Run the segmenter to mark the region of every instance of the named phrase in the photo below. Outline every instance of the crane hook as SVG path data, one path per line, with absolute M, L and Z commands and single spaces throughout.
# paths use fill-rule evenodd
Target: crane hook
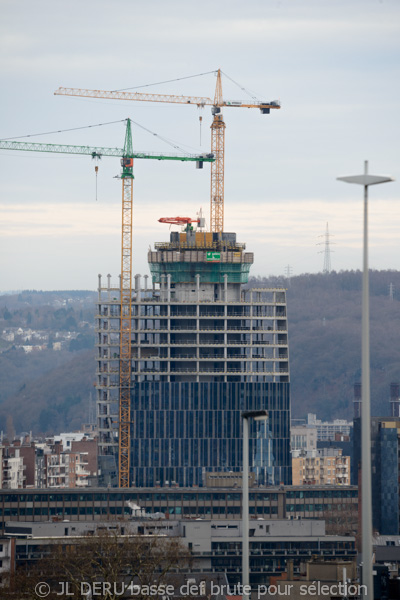
M 97 181 L 98 169 L 98 165 L 95 166 L 96 182 L 96 202 L 98 198 L 97 196 L 97 192 L 98 188 Z
M 200 147 L 201 145 L 201 130 L 202 120 L 202 116 L 199 116 L 200 130 Z
M 201 147 L 202 139 L 202 116 L 203 115 L 199 114 L 199 118 L 200 134 L 200 145 Z M 203 106 L 198 106 L 200 112 L 201 112 L 203 108 Z
M 101 158 L 101 154 L 97 153 L 98 152 L 93 152 L 92 155 L 92 159 L 96 161 L 99 161 Z M 96 184 L 96 202 L 97 200 L 97 189 L 98 191 L 97 180 L 98 171 L 99 169 L 97 163 L 95 166 Z

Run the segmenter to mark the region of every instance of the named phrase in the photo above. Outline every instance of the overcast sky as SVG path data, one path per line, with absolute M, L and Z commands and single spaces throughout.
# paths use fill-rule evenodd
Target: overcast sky
M 362 188 L 336 181 L 337 176 L 362 172 L 364 159 L 369 159 L 372 174 L 390 174 L 398 181 L 370 188 L 370 267 L 380 269 L 400 269 L 399 143 L 400 87 L 400 2 L 396 0 L 237 0 L 192 2 L 188 0 L 106 1 L 0 0 L 0 58 L 1 82 L 0 139 L 64 130 L 132 118 L 135 150 L 179 152 L 173 145 L 193 153 L 209 151 L 211 113 L 208 106 L 201 112 L 194 106 L 84 99 L 53 96 L 59 85 L 110 90 L 157 84 L 142 91 L 214 97 L 215 74 L 187 79 L 182 78 L 220 69 L 237 83 L 223 77 L 224 99 L 249 100 L 243 88 L 262 100 L 280 99 L 282 108 L 264 116 L 257 110 L 226 108 L 225 231 L 234 231 L 255 255 L 254 275 L 283 275 L 289 268 L 292 274 L 322 271 L 325 228 L 329 222 L 333 270 L 362 268 Z M 97 202 L 94 167 L 90 157 L 0 151 L 1 291 L 25 289 L 95 289 L 98 273 L 118 275 L 120 268 L 120 230 L 121 184 L 119 159 L 104 157 L 99 166 Z M 194 217 L 201 207 L 209 222 L 210 169 L 196 170 L 191 163 L 135 161 L 134 218 L 134 273 L 147 273 L 148 246 L 169 236 L 169 227 L 158 223 L 158 218 L 179 215 Z M 122 147 L 124 139 L 124 122 L 29 138 L 25 141 Z M 199 115 L 203 117 L 200 144 Z

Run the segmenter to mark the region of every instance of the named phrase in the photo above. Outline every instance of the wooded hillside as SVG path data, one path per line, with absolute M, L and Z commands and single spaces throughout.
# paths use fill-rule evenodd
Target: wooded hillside
M 253 287 L 287 287 L 292 403 L 292 416 L 299 418 L 312 411 L 321 419 L 340 418 L 351 419 L 353 414 L 353 384 L 361 381 L 361 272 L 348 272 L 302 275 L 287 279 L 274 277 L 252 279 L 250 283 Z M 77 428 L 87 420 L 90 395 L 94 398 L 95 364 L 94 349 L 89 348 L 94 338 L 92 328 L 89 332 L 86 324 L 79 326 L 79 318 L 94 323 L 94 295 L 87 292 L 73 292 L 85 300 L 77 307 L 73 302 L 61 309 L 51 304 L 48 293 L 31 293 L 34 304 L 26 304 L 26 296 L 22 295 L 20 301 L 4 296 L 0 296 L 0 330 L 7 328 L 10 323 L 23 325 L 47 327 L 53 339 L 57 330 L 73 325 L 74 318 L 80 335 L 59 352 L 54 352 L 49 349 L 29 354 L 2 341 L 0 352 L 0 429 L 6 430 L 7 415 L 12 415 L 16 432 L 32 430 L 36 433 L 54 433 Z M 371 347 L 371 397 L 373 414 L 389 415 L 389 384 L 400 379 L 400 271 L 372 271 L 370 275 Z M 59 298 L 71 296 L 72 292 L 55 292 Z

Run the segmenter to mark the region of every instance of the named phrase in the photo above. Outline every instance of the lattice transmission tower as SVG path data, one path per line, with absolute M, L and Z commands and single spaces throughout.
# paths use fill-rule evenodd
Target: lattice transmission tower
M 333 242 L 331 240 L 332 235 L 329 232 L 328 223 L 326 223 L 326 229 L 325 234 L 318 237 L 324 237 L 324 241 L 317 244 L 318 245 L 324 245 L 324 249 L 318 253 L 324 254 L 324 258 L 323 273 L 329 274 L 331 271 L 331 252 L 333 252 L 330 247 Z

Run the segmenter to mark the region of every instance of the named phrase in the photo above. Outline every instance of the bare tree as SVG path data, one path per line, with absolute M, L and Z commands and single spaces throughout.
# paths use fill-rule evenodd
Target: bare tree
M 124 597 L 124 590 L 127 597 L 133 596 L 139 600 L 145 600 L 162 594 L 163 589 L 167 584 L 167 575 L 172 572 L 187 569 L 191 563 L 191 554 L 178 538 L 155 535 L 121 535 L 120 531 L 101 531 L 95 535 L 78 538 L 66 538 L 62 543 L 48 544 L 45 556 L 32 564 L 26 563 L 18 567 L 14 575 L 10 576 L 8 588 L 2 590 L 1 597 L 5 599 L 14 598 L 20 600 L 35 600 L 46 592 L 47 600 L 70 598 L 77 600 L 93 598 L 100 600 L 116 600 Z M 45 584 L 41 589 L 37 588 L 41 584 Z M 161 593 L 154 593 L 155 588 Z
M 358 507 L 352 503 L 344 503 L 342 504 L 335 504 L 333 509 L 324 511 L 323 516 L 326 526 L 326 533 L 329 535 L 349 535 L 357 537 L 358 529 Z

